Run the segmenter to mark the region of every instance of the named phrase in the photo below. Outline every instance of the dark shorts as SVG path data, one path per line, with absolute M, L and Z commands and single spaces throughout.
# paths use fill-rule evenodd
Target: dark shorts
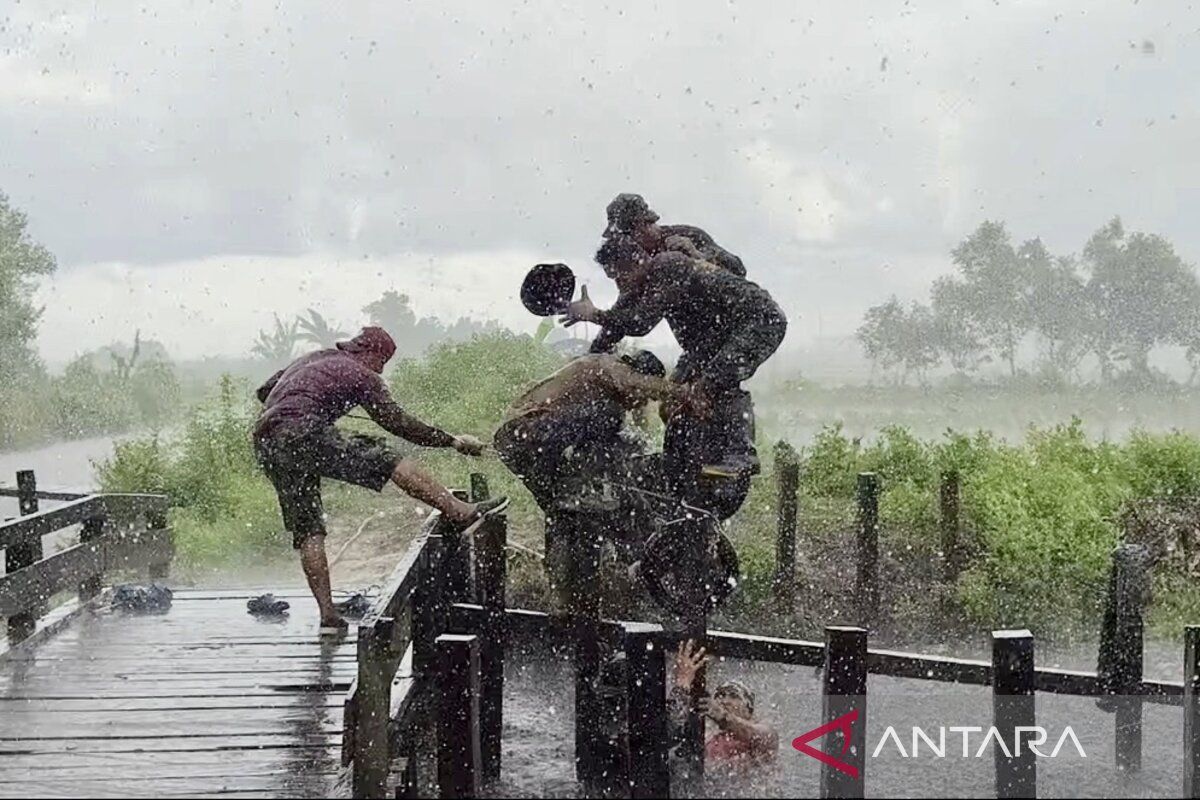
M 590 482 L 603 475 L 614 460 L 619 459 L 627 449 L 620 436 L 622 414 L 601 412 L 590 409 L 572 409 L 563 411 L 549 411 L 521 416 L 506 423 L 495 433 L 494 444 L 501 461 L 526 484 L 540 506 L 547 511 L 560 499 L 578 490 L 581 483 Z
M 312 536 L 326 534 L 321 493 L 321 478 L 329 478 L 380 491 L 390 480 L 400 456 L 381 439 L 360 435 L 344 435 L 332 427 L 317 431 L 297 434 L 284 432 L 255 437 L 255 449 L 258 460 L 277 492 L 285 529 L 293 535 L 293 547 L 299 548 L 304 540 Z

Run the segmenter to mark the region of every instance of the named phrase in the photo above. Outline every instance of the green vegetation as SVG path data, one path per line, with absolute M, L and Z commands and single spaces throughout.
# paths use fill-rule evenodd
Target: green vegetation
M 972 435 L 949 432 L 935 440 L 919 439 L 902 427 L 887 427 L 870 443 L 848 437 L 839 425 L 823 429 L 802 453 L 800 564 L 800 608 L 825 616 L 809 621 L 818 625 L 842 614 L 851 619 L 856 474 L 875 471 L 881 477 L 881 581 L 887 616 L 894 628 L 958 628 L 963 632 L 1022 625 L 1061 637 L 1094 637 L 1114 546 L 1125 539 L 1121 520 L 1132 503 L 1200 497 L 1200 438 L 1182 433 L 1134 433 L 1123 443 L 1089 440 L 1079 419 L 1068 424 L 1029 431 L 1023 441 L 1009 444 L 983 432 Z M 739 611 L 746 612 L 767 603 L 773 571 L 774 484 L 770 473 L 761 478 L 744 512 L 734 522 L 734 537 L 748 574 Z M 1194 587 L 1193 565 L 1183 558 L 1164 558 L 1157 565 L 1155 603 L 1151 623 L 1159 632 L 1176 634 L 1200 606 L 1200 592 Z M 961 475 L 961 540 L 966 562 L 956 583 L 944 583 L 937 499 L 940 475 L 949 470 Z M 1147 526 L 1166 541 L 1146 542 L 1162 552 L 1194 547 L 1194 511 L 1191 519 Z M 1129 538 L 1135 542 L 1150 538 L 1136 530 Z
M 874 471 L 880 475 L 884 597 L 892 625 L 904 630 L 956 624 L 965 632 L 1007 625 L 1029 625 L 1060 636 L 1093 636 L 1113 545 L 1122 539 L 1121 514 L 1131 501 L 1200 496 L 1200 438 L 1182 433 L 1134 433 L 1121 443 L 1090 440 L 1077 419 L 1069 424 L 1031 430 L 1014 444 L 987 434 L 947 433 L 936 439 L 921 438 L 901 426 L 886 427 L 870 440 L 849 437 L 841 426 L 826 426 L 802 450 L 800 598 L 791 627 L 819 626 L 849 612 L 853 569 L 854 494 L 857 472 Z M 162 491 L 174 499 L 173 519 L 183 560 L 195 567 L 214 567 L 283 555 L 288 551 L 271 488 L 255 467 L 247 434 L 256 409 L 247 386 L 225 379 L 216 397 L 196 409 L 177 441 L 148 436 L 118 445 L 115 457 L 97 468 L 102 486 L 109 491 Z M 530 337 L 498 333 L 433 348 L 425 359 L 401 361 L 388 376 L 396 397 L 419 415 L 450 430 L 489 437 L 520 389 L 556 368 L 561 358 Z M 732 535 L 741 555 L 746 579 L 726 621 L 762 620 L 774 571 L 775 487 L 770 457 L 745 509 L 732 523 Z M 448 483 L 461 486 L 470 470 L 486 473 L 493 491 L 514 497 L 512 540 L 523 548 L 542 549 L 538 511 L 519 483 L 494 459 L 469 460 L 446 451 L 419 451 L 418 457 Z M 961 474 L 964 571 L 953 585 L 942 581 L 937 502 L 939 476 L 949 469 Z M 1168 559 L 1158 567 L 1154 625 L 1171 632 L 1200 605 L 1186 560 Z M 537 560 L 516 554 L 513 596 L 535 603 L 545 587 Z M 350 488 L 330 493 L 332 515 L 370 494 Z M 367 428 L 369 423 L 351 419 L 348 426 Z

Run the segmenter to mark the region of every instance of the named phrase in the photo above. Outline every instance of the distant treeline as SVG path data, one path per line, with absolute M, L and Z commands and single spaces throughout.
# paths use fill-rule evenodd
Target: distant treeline
M 903 304 L 895 297 L 868 310 L 856 336 L 875 368 L 902 384 L 912 376 L 924 385 L 938 367 L 964 376 L 977 372 L 984 364 L 999 363 L 1011 377 L 1023 371 L 1061 382 L 1080 381 L 1084 364 L 1092 365 L 1102 382 L 1122 381 L 1145 386 L 1167 379 L 1151 368 L 1150 355 L 1157 347 L 1181 347 L 1191 368 L 1190 384 L 1200 370 L 1200 283 L 1192 266 L 1182 261 L 1169 241 L 1155 234 L 1127 233 L 1117 217 L 1093 234 L 1078 255 L 1053 255 L 1039 238 L 1014 245 L 1004 223 L 986 221 L 951 252 L 955 273 L 935 280 L 928 303 Z
M 32 302 L 37 282 L 56 271 L 55 257 L 27 234 L 27 218 L 0 193 L 0 450 L 32 445 L 51 439 L 84 437 L 166 427 L 182 419 L 186 407 L 209 392 L 218 375 L 232 373 L 252 382 L 263 379 L 306 349 L 328 347 L 357 331 L 357 325 L 343 328 L 326 320 L 316 309 L 291 319 L 276 317 L 273 328 L 260 332 L 255 343 L 247 342 L 250 358 L 218 358 L 180 364 L 173 362 L 164 346 L 135 332 L 131 342 L 120 342 L 85 352 L 66 365 L 61 374 L 51 374 L 36 353 L 35 343 L 42 310 Z M 391 290 L 363 308 L 364 321 L 386 328 L 397 341 L 399 357 L 417 358 L 435 343 L 463 341 L 481 333 L 499 333 L 498 323 L 462 319 L 448 324 L 432 317 L 417 317 L 408 296 Z

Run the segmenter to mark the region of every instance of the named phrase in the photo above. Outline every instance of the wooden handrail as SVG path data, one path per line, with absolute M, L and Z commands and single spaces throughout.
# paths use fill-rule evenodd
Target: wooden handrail
M 90 519 L 105 518 L 124 520 L 141 515 L 165 515 L 170 504 L 166 496 L 138 494 L 97 494 L 86 496 L 67 502 L 63 505 L 0 523 L 0 549 L 6 549 L 83 522 Z

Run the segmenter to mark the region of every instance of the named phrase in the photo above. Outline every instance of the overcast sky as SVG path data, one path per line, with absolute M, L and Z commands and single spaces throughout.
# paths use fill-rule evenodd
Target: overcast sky
M 420 312 L 491 317 L 524 329 L 534 326 L 514 295 L 524 271 L 538 260 L 564 260 L 578 268 L 602 300 L 613 294 L 589 259 L 604 225 L 604 204 L 619 191 L 641 191 L 666 221 L 699 224 L 746 261 L 750 276 L 774 292 L 792 318 L 791 345 L 853 331 L 864 308 L 889 296 L 922 298 L 931 279 L 948 268 L 947 251 L 984 218 L 1003 219 L 1020 239 L 1039 235 L 1056 251 L 1078 250 L 1090 232 L 1118 212 L 1130 228 L 1165 233 L 1190 263 L 1200 262 L 1200 229 L 1191 218 L 1200 207 L 1200 10 L 1181 0 L 868 2 L 435 2 L 44 2 L 0 0 L 0 190 L 30 215 L 32 233 L 59 257 L 59 275 L 43 288 L 42 352 L 52 363 L 141 329 L 182 357 L 242 353 L 271 317 L 315 306 L 348 328 L 361 322 L 360 308 L 388 287 L 409 292 Z

